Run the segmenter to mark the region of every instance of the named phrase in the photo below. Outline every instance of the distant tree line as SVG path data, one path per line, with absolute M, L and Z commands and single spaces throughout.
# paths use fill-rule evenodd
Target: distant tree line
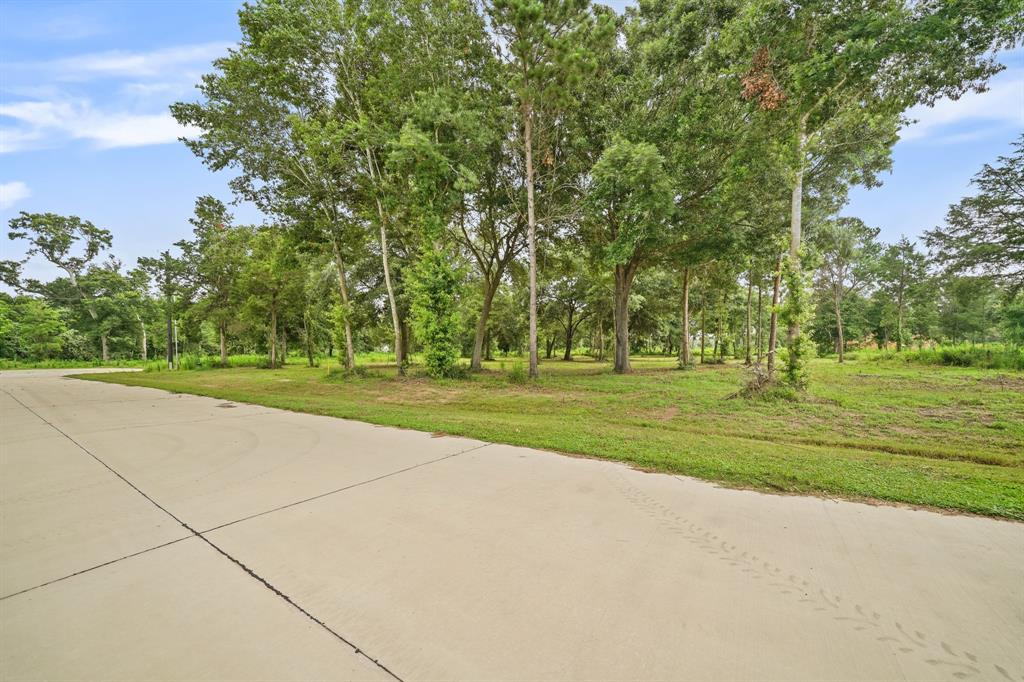
M 1001 68 L 992 55 L 1019 42 L 1024 24 L 1021 0 L 935 1 L 642 0 L 623 15 L 585 1 L 260 0 L 239 11 L 242 40 L 200 81 L 201 100 L 172 106 L 176 119 L 202 132 L 185 143 L 210 169 L 233 171 L 232 190 L 271 217 L 264 226 L 235 225 L 227 206 L 209 196 L 197 200 L 192 237 L 130 269 L 107 256 L 112 235 L 77 217 L 24 213 L 10 222 L 10 237 L 28 241 L 27 257 L 47 260 L 63 273 L 51 283 L 22 277 L 22 261 L 3 261 L 1 275 L 20 294 L 0 299 L 0 353 L 4 358 L 173 356 L 173 345 L 206 353 L 258 352 L 274 367 L 299 347 L 310 363 L 327 353 L 352 370 L 360 350 L 394 352 L 399 373 L 417 351 L 432 376 L 455 375 L 464 356 L 473 370 L 494 353 L 527 353 L 530 376 L 539 374 L 539 358 L 585 352 L 629 372 L 631 353 L 671 353 L 682 367 L 739 356 L 800 388 L 812 345 L 841 359 L 846 348 L 871 343 L 897 349 L 938 340 L 1021 342 L 1023 140 L 975 177 L 976 193 L 951 208 L 945 224 L 926 234 L 927 254 L 907 239 L 885 246 L 862 221 L 838 216 L 851 185 L 877 185 L 910 107 L 980 89 Z

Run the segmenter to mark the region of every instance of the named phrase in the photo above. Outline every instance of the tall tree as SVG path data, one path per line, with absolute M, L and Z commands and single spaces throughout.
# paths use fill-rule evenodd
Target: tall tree
M 895 306 L 897 319 L 896 328 L 896 350 L 901 353 L 905 340 L 905 331 L 908 306 L 913 299 L 917 298 L 916 294 L 928 285 L 927 259 L 925 255 L 917 251 L 914 244 L 903 236 L 897 243 L 886 247 L 878 263 L 877 271 L 879 284 L 891 297 Z
M 1011 3 L 990 0 L 974 3 L 941 1 L 874 0 L 866 4 L 857 0 L 796 2 L 792 0 L 763 0 L 746 4 L 728 35 L 749 64 L 742 74 L 743 96 L 774 116 L 785 144 L 779 158 L 788 171 L 791 189 L 789 270 L 799 279 L 806 172 L 827 158 L 853 159 L 849 167 L 859 173 L 863 168 L 855 159 L 866 151 L 876 156 L 894 143 L 893 120 L 914 104 L 930 104 L 944 96 L 955 98 L 969 90 L 981 90 L 989 76 L 1003 68 L 992 58 L 993 49 L 1013 44 L 1020 38 L 1020 11 Z M 798 315 L 789 328 L 791 343 L 800 335 Z
M 221 364 L 227 366 L 227 328 L 237 314 L 238 302 L 235 296 L 237 282 L 243 267 L 249 233 L 248 229 L 232 226 L 232 217 L 223 203 L 210 196 L 203 196 L 196 200 L 195 216 L 189 220 L 193 227 L 193 239 L 177 243 L 182 250 L 182 259 L 197 295 L 198 312 L 213 323 L 217 329 Z
M 550 126 L 559 111 L 572 103 L 574 83 L 594 65 L 593 52 L 613 36 L 613 19 L 609 13 L 594 14 L 588 0 L 553 0 L 549 2 L 534 2 L 530 0 L 491 0 L 488 9 L 494 33 L 503 44 L 499 46 L 510 65 L 510 72 L 520 111 L 527 210 L 527 244 L 529 260 L 529 376 L 538 377 L 537 320 L 537 272 L 536 149 L 535 130 L 539 119 L 546 117 Z
M 239 286 L 245 299 L 245 312 L 253 319 L 265 324 L 269 367 L 276 368 L 286 360 L 286 350 L 282 347 L 281 322 L 288 312 L 301 310 L 303 297 L 305 278 L 294 247 L 281 229 L 264 226 L 252 235 L 250 256 L 239 278 Z
M 822 224 L 814 235 L 814 244 L 821 256 L 822 262 L 817 274 L 820 287 L 827 292 L 832 304 L 835 318 L 836 350 L 839 362 L 843 363 L 846 343 L 843 322 L 843 301 L 849 295 L 858 291 L 868 284 L 872 278 L 881 249 L 876 240 L 880 229 L 867 226 L 857 218 L 839 218 Z
M 659 258 L 662 245 L 671 239 L 668 219 L 673 210 L 671 185 L 664 167 L 664 160 L 653 145 L 642 142 L 636 143 L 618 138 L 607 148 L 593 168 L 592 183 L 588 193 L 584 238 L 598 261 L 612 268 L 614 275 L 615 372 L 630 372 L 629 351 L 629 299 L 632 285 L 639 268 Z
M 925 242 L 931 248 L 938 263 L 958 274 L 982 273 L 1005 282 L 1014 293 L 1024 288 L 1024 134 L 1013 145 L 1014 151 L 1008 156 L 999 156 L 996 165 L 986 164 L 972 181 L 978 192 L 950 207 L 946 217 L 945 225 L 926 232 Z
M 43 289 L 42 283 L 34 279 L 20 280 L 20 266 L 30 258 L 40 255 L 48 262 L 66 274 L 72 291 L 94 322 L 99 323 L 100 314 L 93 295 L 83 284 L 82 278 L 101 252 L 110 247 L 112 239 L 111 233 L 75 216 L 62 216 L 52 213 L 28 213 L 24 211 L 9 221 L 8 239 L 26 239 L 29 243 L 24 262 L 5 261 L 3 270 L 10 286 L 27 291 L 41 293 Z M 108 358 L 107 337 L 105 331 L 100 327 L 101 356 L 105 362 Z
M 189 300 L 190 295 L 187 264 L 179 257 L 172 256 L 169 250 L 165 250 L 157 257 L 142 257 L 138 259 L 138 268 L 145 273 L 162 299 L 166 328 L 166 361 L 169 369 L 175 368 L 175 321 Z

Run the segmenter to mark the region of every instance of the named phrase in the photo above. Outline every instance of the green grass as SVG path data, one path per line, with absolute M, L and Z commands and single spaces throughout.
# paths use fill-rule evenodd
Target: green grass
M 0 359 L 0 370 L 29 369 L 56 369 L 102 367 L 142 367 L 144 364 L 142 360 L 110 360 L 106 362 L 99 360 L 64 360 L 60 359 L 42 360 L 20 360 Z
M 671 358 L 634 358 L 634 374 L 615 376 L 607 365 L 580 358 L 573 362 L 545 361 L 540 380 L 524 383 L 508 379 L 522 367 L 519 358 L 489 363 L 485 371 L 463 380 L 431 380 L 414 371 L 403 379 L 391 369 L 373 365 L 353 376 L 326 367 L 308 368 L 296 361 L 282 369 L 231 368 L 218 370 L 91 375 L 87 379 L 153 387 L 313 413 L 623 461 L 645 469 L 694 476 L 728 485 L 774 491 L 890 501 L 1024 520 L 1024 374 L 981 369 L 907 364 L 903 362 L 852 361 L 843 365 L 824 359 L 812 362 L 812 386 L 805 401 L 730 399 L 744 380 L 744 369 L 734 363 L 677 371 Z
M 1024 371 L 1024 347 L 1015 347 L 1002 344 L 993 344 L 975 345 L 963 344 L 959 345 L 947 345 L 916 349 L 909 348 L 899 353 L 892 350 L 873 350 L 865 349 L 848 352 L 847 358 L 860 360 L 882 362 L 895 362 L 900 361 L 905 363 L 967 367 Z

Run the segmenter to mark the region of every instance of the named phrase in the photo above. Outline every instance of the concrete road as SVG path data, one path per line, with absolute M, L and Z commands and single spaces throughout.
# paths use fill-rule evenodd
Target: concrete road
M 157 391 L 80 381 L 51 370 L 0 373 L 0 681 L 29 680 L 973 680 L 1024 681 L 1024 524 L 915 510 L 723 489 L 693 479 L 638 472 L 617 464 Z

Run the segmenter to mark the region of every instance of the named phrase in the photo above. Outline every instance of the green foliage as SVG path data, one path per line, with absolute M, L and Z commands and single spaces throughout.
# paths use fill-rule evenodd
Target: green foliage
M 68 329 L 58 310 L 54 309 L 42 300 L 21 296 L 10 301 L 0 296 L 0 358 L 12 359 L 51 360 L 63 351 L 63 340 Z
M 1024 196 L 1020 190 L 1024 185 L 1024 134 L 1014 144 L 1014 152 L 1009 156 L 999 157 L 995 166 L 987 164 L 972 180 L 979 191 L 975 196 L 966 198 L 950 208 L 946 218 L 946 225 L 926 232 L 926 242 L 936 253 L 936 259 L 953 273 L 960 274 L 981 272 L 1006 282 L 1013 291 L 1024 289 Z
M 521 362 L 514 362 L 506 375 L 507 380 L 510 384 L 519 385 L 527 384 L 529 378 L 526 366 Z
M 659 246 L 665 244 L 671 236 L 665 221 L 673 210 L 671 187 L 663 159 L 655 146 L 645 142 L 634 143 L 623 138 L 616 138 L 602 153 L 592 170 L 592 185 L 587 199 L 590 221 L 585 234 L 600 259 L 610 266 L 627 264 L 650 257 Z
M 453 377 L 456 373 L 460 347 L 458 337 L 459 323 L 456 299 L 459 282 L 457 275 L 442 250 L 424 249 L 414 270 L 411 283 L 413 294 L 412 307 L 414 330 L 423 347 L 424 362 L 430 375 L 436 377 Z
M 253 354 L 237 354 L 228 356 L 227 364 L 222 364 L 219 355 L 207 355 L 195 353 L 184 353 L 179 358 L 179 365 L 173 370 L 169 370 L 165 361 L 161 360 L 149 361 L 143 367 L 143 371 L 149 372 L 208 370 L 215 370 L 233 368 L 264 368 L 268 367 L 266 356 Z
M 526 0 L 495 0 L 487 6 L 494 32 L 505 41 L 507 50 L 515 65 L 510 71 L 514 86 L 528 113 L 537 102 L 543 107 L 568 103 L 582 78 L 596 68 L 596 53 L 611 42 L 614 32 L 614 17 L 608 12 L 595 12 L 588 0 L 553 0 L 545 2 Z
M 874 351 L 866 350 L 858 351 L 853 355 L 859 360 L 878 362 L 902 362 L 910 364 L 935 365 L 953 367 L 969 367 L 989 369 L 1024 371 L 1024 348 L 997 344 L 984 344 L 980 345 L 961 344 L 957 345 L 941 345 L 925 348 L 896 352 L 889 350 Z
M 784 260 L 783 279 L 788 293 L 779 317 L 784 326 L 800 325 L 800 332 L 788 341 L 783 378 L 785 384 L 797 391 L 803 391 L 807 388 L 809 380 L 808 364 L 813 352 L 812 344 L 804 328 L 804 323 L 809 319 L 810 309 L 808 301 L 807 279 L 793 259 L 788 258 Z
M 28 213 L 23 211 L 9 221 L 8 239 L 26 239 L 29 243 L 25 258 L 40 255 L 48 262 L 63 270 L 74 280 L 105 249 L 110 248 L 112 237 L 111 233 L 75 216 L 63 216 L 52 213 Z M 16 278 L 21 263 L 4 262 L 8 264 L 3 270 L 9 281 L 4 282 L 16 289 L 20 284 Z M 38 282 L 31 280 L 25 283 L 29 290 L 38 289 Z

